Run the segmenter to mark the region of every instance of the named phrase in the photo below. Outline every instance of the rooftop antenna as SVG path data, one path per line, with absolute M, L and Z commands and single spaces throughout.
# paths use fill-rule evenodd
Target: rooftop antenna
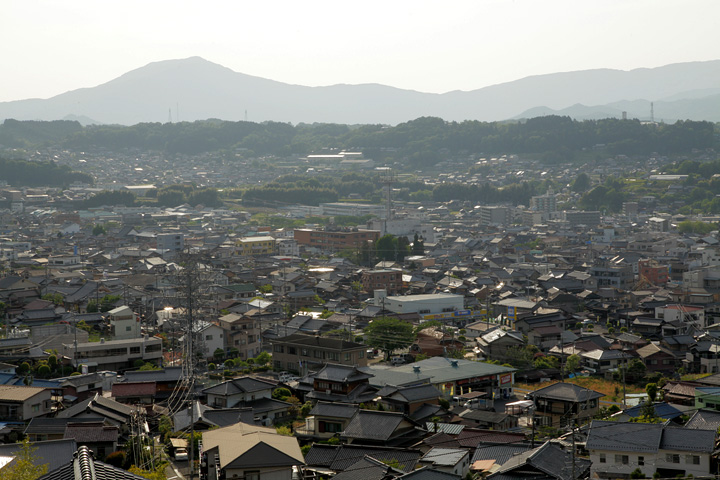
M 651 122 L 655 123 L 654 122 L 654 102 L 651 102 Z
M 171 108 L 169 108 L 168 111 L 168 123 L 172 123 L 172 117 Z
M 386 196 L 386 221 L 391 220 L 392 216 L 392 198 L 391 200 L 392 187 L 396 182 L 396 178 L 394 172 L 388 169 L 382 179 L 382 183 L 384 187 Z

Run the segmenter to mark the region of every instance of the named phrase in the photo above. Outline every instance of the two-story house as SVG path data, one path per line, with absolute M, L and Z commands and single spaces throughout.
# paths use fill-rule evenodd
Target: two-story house
M 291 480 L 293 473 L 293 467 L 304 465 L 304 460 L 296 437 L 276 434 L 275 429 L 256 426 L 243 423 L 207 431 L 202 433 L 203 449 L 202 474 L 209 480 L 240 478 L 246 480 Z
M 52 411 L 52 390 L 47 388 L 12 385 L 0 385 L 0 421 L 20 422 L 29 420 L 36 417 L 45 416 L 49 415 Z
M 207 404 L 212 407 L 217 408 L 232 408 L 253 401 L 263 398 L 271 398 L 273 390 L 277 384 L 248 376 L 243 376 L 206 388 L 201 392 L 207 396 Z
M 569 383 L 557 383 L 529 393 L 528 397 L 533 400 L 535 407 L 535 420 L 541 425 L 560 427 L 570 424 L 572 420 L 582 421 L 593 417 L 599 413 L 599 400 L 605 394 Z
M 360 408 L 355 404 L 332 402 L 318 401 L 306 419 L 305 427 L 296 428 L 295 433 L 298 438 L 318 440 L 326 440 L 338 434 L 344 430 Z
M 377 390 L 369 385 L 369 380 L 373 375 L 359 370 L 355 367 L 336 364 L 326 364 L 317 372 L 309 374 L 298 381 L 297 392 L 304 397 L 304 400 L 315 402 L 319 401 L 340 402 L 357 404 L 373 401 L 377 395 Z
M 663 424 L 631 423 L 597 420 L 592 422 L 587 439 L 586 447 L 589 452 L 592 463 L 591 478 L 611 479 L 630 478 L 630 474 L 637 469 L 647 478 L 651 478 L 655 475 L 664 478 L 686 477 L 690 475 L 697 477 L 712 475 L 711 466 L 711 458 L 715 448 L 716 431 L 682 428 L 678 428 Z

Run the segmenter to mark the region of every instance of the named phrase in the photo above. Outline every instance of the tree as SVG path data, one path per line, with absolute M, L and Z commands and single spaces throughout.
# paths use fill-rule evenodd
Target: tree
M 35 465 L 35 457 L 34 453 L 37 449 L 30 442 L 27 438 L 21 442 L 20 448 L 16 451 L 15 460 L 10 466 L 2 470 L 2 478 L 5 480 L 36 480 L 43 475 L 47 473 L 48 468 L 48 464 Z
M 292 396 L 291 392 L 288 388 L 282 387 L 274 389 L 271 396 L 274 399 L 281 400 L 283 401 L 288 398 Z
M 565 363 L 565 368 L 567 372 L 573 373 L 578 370 L 578 369 L 580 365 L 580 359 L 579 355 L 575 354 L 573 354 L 568 357 Z
M 591 184 L 590 178 L 584 171 L 577 176 L 572 185 L 572 191 L 578 193 L 582 193 L 586 191 L 590 188 Z
M 648 383 L 645 388 L 646 394 L 647 392 L 649 402 L 654 403 L 657 397 L 658 389 L 658 385 L 655 383 Z
M 397 257 L 398 242 L 395 236 L 391 234 L 386 234 L 379 239 L 376 244 L 376 252 L 377 256 L 380 260 L 387 261 L 395 261 Z
M 213 357 L 219 362 L 221 362 L 225 356 L 225 352 L 222 348 L 218 347 L 213 353 Z
M 95 236 L 105 235 L 107 232 L 105 226 L 101 224 L 95 224 L 92 230 L 92 234 Z
M 411 252 L 412 255 L 423 255 L 424 253 L 424 243 L 420 238 L 417 232 L 414 235 Z
M 272 357 L 268 352 L 262 351 L 255 358 L 255 364 L 259 367 L 264 367 L 268 365 L 272 359 Z
M 385 353 L 386 359 L 389 359 L 394 351 L 400 349 L 405 348 L 410 346 L 414 340 L 413 328 L 411 324 L 400 319 L 389 317 L 382 317 L 374 320 L 366 327 L 364 331 L 366 339 L 366 344 L 374 348 L 382 349 Z

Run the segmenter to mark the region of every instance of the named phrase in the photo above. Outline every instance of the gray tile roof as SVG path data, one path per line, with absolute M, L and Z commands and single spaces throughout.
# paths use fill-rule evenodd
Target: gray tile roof
M 384 386 L 377 394 L 382 397 L 387 397 L 404 400 L 410 403 L 417 402 L 423 400 L 430 400 L 439 398 L 441 394 L 435 387 L 429 384 L 424 384 L 420 385 L 404 387 Z
M 573 402 L 584 402 L 593 399 L 600 399 L 605 394 L 598 392 L 569 383 L 564 383 L 560 382 L 537 390 L 528 394 L 533 398 L 545 398 Z
M 481 443 L 477 447 L 474 452 L 471 462 L 471 464 L 479 460 L 495 460 L 496 464 L 501 465 L 508 461 L 511 458 L 517 455 L 528 451 L 532 449 L 531 444 L 507 444 L 501 445 Z
M 77 451 L 76 457 L 70 462 L 42 476 L 39 480 L 145 480 L 145 478 L 93 459 L 93 452 L 83 445 Z
M 32 446 L 37 449 L 33 455 L 33 460 L 35 465 L 48 465 L 48 471 L 54 470 L 71 461 L 78 447 L 74 439 L 63 439 L 61 440 L 56 440 L 33 442 Z M 13 456 L 20 447 L 19 443 L 0 445 L 0 456 Z
M 416 470 L 396 478 L 396 480 L 461 480 L 460 476 L 434 469 L 428 466 Z
M 597 420 L 592 422 L 585 447 L 589 450 L 595 449 L 600 450 L 642 452 L 652 453 L 657 452 L 661 444 L 663 428 L 663 424 L 630 423 Z
M 237 394 L 254 392 L 271 389 L 275 387 L 273 383 L 247 376 L 243 376 L 205 389 L 202 392 L 206 394 L 210 393 L 216 395 L 228 396 Z
M 541 446 L 510 458 L 500 468 L 495 474 L 492 474 L 487 478 L 497 480 L 500 478 L 517 478 L 512 472 L 517 469 L 520 470 L 530 463 L 534 468 L 548 476 L 538 478 L 552 478 L 560 480 L 573 480 L 572 469 L 572 461 L 569 453 L 563 450 L 559 447 L 547 441 Z M 584 478 L 590 467 L 591 461 L 580 458 L 575 458 L 575 478 Z
M 344 431 L 340 435 L 345 438 L 384 441 L 389 440 L 404 420 L 404 416 L 402 413 L 374 411 L 370 410 L 359 410 L 357 414 L 353 417 Z
M 469 455 L 469 452 L 465 449 L 434 447 L 426 453 L 420 460 L 421 462 L 430 463 L 434 465 L 447 467 L 449 466 L 453 466 L 460 462 L 464 457 Z
M 709 453 L 713 453 L 715 444 L 716 430 L 704 430 L 680 428 L 667 427 L 664 429 L 660 449 Z
M 383 480 L 389 475 L 402 473 L 395 469 L 380 461 L 369 456 L 365 456 L 343 471 L 337 474 L 332 478 L 335 480 Z
M 308 466 L 325 467 L 335 471 L 343 471 L 356 462 L 367 455 L 377 460 L 384 461 L 397 460 L 401 469 L 406 472 L 412 471 L 422 454 L 419 450 L 384 447 L 377 447 L 347 444 L 335 446 L 319 444 L 315 443 L 308 452 L 305 457 L 305 461 Z
M 720 426 L 720 412 L 712 410 L 700 409 L 695 412 L 685 425 L 686 430 L 687 429 L 712 430 L 717 431 Z
M 310 413 L 310 415 L 316 415 L 325 417 L 346 418 L 352 418 L 358 410 L 358 406 L 353 404 L 338 403 L 334 403 L 319 401 L 313 408 Z

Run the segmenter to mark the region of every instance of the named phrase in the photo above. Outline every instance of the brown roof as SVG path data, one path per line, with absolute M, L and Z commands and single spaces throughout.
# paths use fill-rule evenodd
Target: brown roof
M 116 398 L 125 397 L 130 397 L 154 395 L 157 393 L 157 382 L 124 382 L 122 383 L 115 383 L 112 387 L 112 396 Z
M 5 401 L 18 401 L 23 402 L 44 391 L 49 390 L 48 388 L 36 387 L 17 385 L 0 385 L 0 400 Z
M 68 423 L 65 430 L 64 438 L 68 439 L 73 438 L 77 443 L 96 442 L 116 442 L 119 434 L 119 428 L 116 426 L 109 426 L 105 425 L 101 422 L 95 423 Z

